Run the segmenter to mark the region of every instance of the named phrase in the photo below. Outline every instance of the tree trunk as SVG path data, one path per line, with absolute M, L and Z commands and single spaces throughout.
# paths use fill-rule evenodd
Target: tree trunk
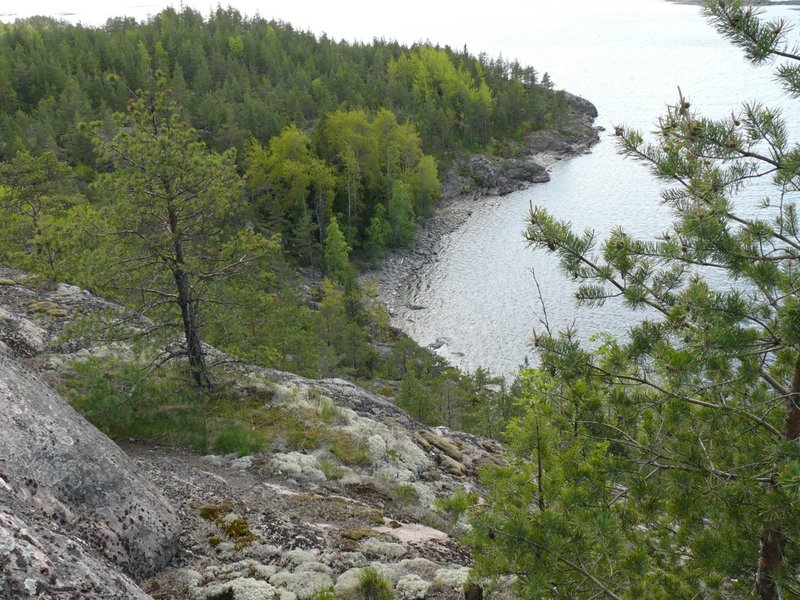
M 771 526 L 766 526 L 760 540 L 760 549 L 758 567 L 755 579 L 755 594 L 763 600 L 775 600 L 779 598 L 778 587 L 776 581 L 783 564 L 783 552 L 786 541 L 785 534 Z M 790 390 L 786 400 L 786 416 L 784 428 L 784 434 L 788 440 L 797 440 L 800 436 L 800 354 L 798 354 Z
M 187 353 L 191 374 L 198 387 L 210 390 L 212 386 L 209 377 L 200 335 L 200 324 L 196 309 L 196 303 L 192 296 L 188 276 L 182 269 L 178 268 L 173 271 L 178 293 L 178 303 L 181 310 Z
M 791 386 L 790 393 L 787 398 L 787 414 L 785 426 L 785 432 L 787 439 L 794 440 L 800 438 L 800 353 L 797 358 Z
M 769 527 L 762 536 L 760 542 L 760 551 L 758 567 L 755 582 L 755 594 L 763 600 L 775 600 L 779 599 L 776 577 L 781 568 L 783 557 L 783 550 L 785 543 L 785 536 L 780 532 Z

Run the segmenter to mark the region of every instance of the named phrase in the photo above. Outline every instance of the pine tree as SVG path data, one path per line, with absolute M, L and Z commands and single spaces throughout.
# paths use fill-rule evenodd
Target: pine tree
M 489 503 L 475 512 L 478 572 L 485 575 L 514 574 L 527 597 L 611 598 L 744 597 L 749 594 L 765 600 L 800 596 L 796 577 L 800 556 L 800 513 L 795 509 L 800 493 L 800 230 L 794 197 L 799 187 L 800 148 L 791 142 L 779 112 L 751 103 L 724 119 L 705 119 L 681 95 L 661 119 L 653 143 L 638 132 L 617 127 L 624 153 L 646 163 L 673 186 L 662 195 L 674 215 L 673 225 L 654 242 L 639 241 L 619 228 L 603 243 L 589 230 L 580 235 L 542 209 L 532 210 L 526 236 L 534 247 L 556 253 L 566 274 L 580 282 L 577 299 L 598 308 L 609 297 L 620 297 L 633 309 L 646 309 L 643 321 L 629 329 L 626 340 L 607 339 L 596 352 L 583 349 L 572 331 L 553 336 L 546 330 L 535 337 L 544 369 L 527 375 L 527 414 L 509 431 L 516 457 L 513 467 L 499 470 L 488 482 L 492 490 Z M 800 57 L 786 36 L 787 24 L 762 22 L 757 11 L 743 8 L 738 0 L 716 0 L 705 9 L 715 25 L 759 64 L 782 56 L 776 71 L 792 95 L 800 92 Z M 765 201 L 746 193 L 749 180 L 771 179 L 776 194 Z
M 342 284 L 347 285 L 355 276 L 354 270 L 349 259 L 350 248 L 346 241 L 336 218 L 332 217 L 327 229 L 323 253 L 324 268 L 327 275 Z
M 53 277 L 63 276 L 62 265 L 70 241 L 60 238 L 58 232 L 70 208 L 83 200 L 75 193 L 70 193 L 72 170 L 49 151 L 35 157 L 27 152 L 20 152 L 11 160 L 0 164 L 0 213 L 4 222 L 2 236 L 3 247 L 0 251 L 9 259 L 20 267 Z
M 184 355 L 188 360 L 191 375 L 198 386 L 210 389 L 211 385 L 201 333 L 204 324 L 202 308 L 209 299 L 207 293 L 213 282 L 230 277 L 250 260 L 234 243 L 223 253 L 226 221 L 235 210 L 241 186 L 235 167 L 235 150 L 221 154 L 211 153 L 197 138 L 197 132 L 183 120 L 179 107 L 162 90 L 153 94 L 142 92 L 132 101 L 129 113 L 116 115 L 116 131 L 110 136 L 96 125 L 95 138 L 99 154 L 113 165 L 113 170 L 103 175 L 96 184 L 97 191 L 108 198 L 109 219 L 114 226 L 109 234 L 117 240 L 113 249 L 119 255 L 122 278 L 141 301 L 140 310 L 156 318 L 162 328 L 182 330 L 185 345 L 179 353 L 171 352 L 170 357 Z

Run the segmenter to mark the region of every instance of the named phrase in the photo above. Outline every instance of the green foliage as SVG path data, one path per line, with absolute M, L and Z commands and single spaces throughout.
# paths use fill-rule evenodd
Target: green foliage
M 359 573 L 359 581 L 360 585 L 358 598 L 365 600 L 391 600 L 393 596 L 390 582 L 380 573 L 373 567 L 366 567 Z
M 154 373 L 147 373 L 138 365 L 115 360 L 90 359 L 72 364 L 73 373 L 61 386 L 62 394 L 92 423 L 113 439 L 135 439 L 185 447 L 202 452 L 236 453 L 240 455 L 251 454 L 265 449 L 270 441 L 265 431 L 248 427 L 248 418 L 242 404 L 221 394 L 198 391 L 175 368 L 163 368 Z
M 410 245 L 414 238 L 417 229 L 412 200 L 410 193 L 409 186 L 398 181 L 393 183 L 387 206 L 387 219 L 391 228 L 391 233 L 390 238 L 392 245 L 399 246 L 403 246 Z
M 755 597 L 769 600 L 800 595 L 796 579 L 800 522 L 795 505 L 800 417 L 800 346 L 796 332 L 799 243 L 797 236 L 795 197 L 800 150 L 789 139 L 786 126 L 778 113 L 753 103 L 723 119 L 705 119 L 680 95 L 661 119 L 653 143 L 638 132 L 618 127 L 623 152 L 646 163 L 675 187 L 662 193 L 675 218 L 670 228 L 654 241 L 639 241 L 619 228 L 603 243 L 590 231 L 578 234 L 540 208 L 532 213 L 526 236 L 533 246 L 556 254 L 565 273 L 579 282 L 577 301 L 599 308 L 608 297 L 621 297 L 631 308 L 647 310 L 642 321 L 630 328 L 624 341 L 607 338 L 599 350 L 584 350 L 572 332 L 536 335 L 543 370 L 524 375 L 525 412 L 507 431 L 515 459 L 512 466 L 487 473 L 488 503 L 472 508 L 478 574 L 488 577 L 515 574 L 522 597 L 616 598 Z M 777 72 L 793 93 L 798 57 L 787 40 L 785 23 L 762 23 L 756 10 L 744 9 L 737 0 L 707 3 L 706 14 L 758 64 L 779 56 L 790 59 Z M 765 176 L 772 179 L 776 201 L 754 200 L 745 183 Z
M 394 497 L 401 505 L 406 507 L 414 505 L 418 502 L 419 496 L 416 488 L 411 484 L 400 484 L 392 487 L 392 494 Z
M 218 152 L 233 146 L 243 151 L 251 134 L 263 144 L 292 122 L 304 130 L 341 106 L 375 112 L 383 108 L 395 111 L 403 121 L 414 120 L 429 153 L 484 146 L 491 138 L 511 137 L 526 127 L 541 127 L 548 117 L 552 93 L 539 83 L 534 68 L 424 45 L 407 48 L 395 42 L 375 41 L 369 44 L 349 44 L 295 29 L 291 25 L 258 17 L 247 19 L 233 9 L 218 8 L 206 18 L 188 7 L 178 11 L 170 7 L 141 24 L 125 18 L 112 19 L 104 27 L 92 28 L 39 17 L 4 25 L 0 45 L 0 159 L 9 159 L 23 148 L 38 153 L 66 144 L 73 164 L 92 161 L 87 136 L 76 127 L 77 123 L 124 110 L 130 90 L 150 87 L 154 74 L 161 74 L 186 108 L 193 127 L 208 133 L 205 141 Z
M 311 149 L 308 137 L 295 126 L 287 126 L 281 133 L 270 140 L 268 149 L 263 148 L 256 139 L 251 141 L 246 161 L 249 192 L 258 210 L 266 219 L 271 229 L 281 234 L 295 253 L 311 265 L 317 259 L 319 243 L 324 239 L 317 223 L 325 223 L 328 217 L 326 208 L 332 200 L 334 192 L 334 174 L 332 168 L 315 156 Z M 317 219 L 316 224 L 313 219 L 315 214 Z
M 337 600 L 333 587 L 330 586 L 316 591 L 310 598 L 310 600 Z
M 366 238 L 364 248 L 368 257 L 374 261 L 379 261 L 384 256 L 392 234 L 392 229 L 390 224 L 387 219 L 386 210 L 383 204 L 378 204 L 366 230 Z
M 344 469 L 333 461 L 328 459 L 321 458 L 317 460 L 317 467 L 325 476 L 327 480 L 340 480 L 344 475 Z
M 91 217 L 87 218 L 88 210 L 79 194 L 75 193 L 72 170 L 65 164 L 57 159 L 52 151 L 36 156 L 22 150 L 11 160 L 0 164 L 0 211 L 4 224 L 1 235 L 0 250 L 3 259 L 24 269 L 53 278 L 63 277 L 68 264 L 73 263 L 86 236 L 86 230 Z
M 223 454 L 235 453 L 240 456 L 252 455 L 267 448 L 270 440 L 262 431 L 248 429 L 246 425 L 234 422 L 222 425 L 213 442 L 213 449 L 217 452 Z
M 430 215 L 440 194 L 440 188 L 435 160 L 422 152 L 419 135 L 412 124 L 399 124 L 394 113 L 385 109 L 378 111 L 372 118 L 364 111 L 339 111 L 327 115 L 321 128 L 320 143 L 321 152 L 331 164 L 337 165 L 338 184 L 334 209 L 340 215 L 346 237 L 355 246 L 365 242 L 368 257 L 381 253 L 386 245 L 398 246 L 407 245 L 412 241 L 417 222 L 415 208 L 423 215 Z
M 364 376 L 370 374 L 375 358 L 375 350 L 370 346 L 366 329 L 359 324 L 358 320 L 350 316 L 345 291 L 341 286 L 326 277 L 323 282 L 322 299 L 314 316 L 316 333 L 322 346 L 319 363 L 319 376 L 328 376 L 343 372 Z
M 410 338 L 404 337 L 394 343 L 391 356 L 378 369 L 377 376 L 400 381 L 400 387 L 395 399 L 396 403 L 422 422 L 432 425 L 444 424 L 451 428 L 499 439 L 508 421 L 520 411 L 514 401 L 519 392 L 517 383 L 509 390 L 502 378 L 491 376 L 486 370 L 478 369 L 473 375 L 462 373 L 428 350 L 421 348 Z
M 388 67 L 388 74 L 392 99 L 419 122 L 426 133 L 430 132 L 428 141 L 438 149 L 446 151 L 456 147 L 468 147 L 486 143 L 493 106 L 492 93 L 484 79 L 480 68 L 472 72 L 464 65 L 458 66 L 446 51 L 428 46 L 422 46 L 391 61 Z
M 113 165 L 114 170 L 100 175 L 93 185 L 97 193 L 103 195 L 109 230 L 105 236 L 114 238 L 113 251 L 119 259 L 118 268 L 107 277 L 112 283 L 128 290 L 127 301 L 140 300 L 138 310 L 154 319 L 164 328 L 183 330 L 185 344 L 180 354 L 187 357 L 191 373 L 199 387 L 211 385 L 200 335 L 204 323 L 202 308 L 215 299 L 215 286 L 241 273 L 249 266 L 265 267 L 264 258 L 274 255 L 274 242 L 245 229 L 234 235 L 228 231 L 229 220 L 239 212 L 241 182 L 236 172 L 234 149 L 221 154 L 209 152 L 194 130 L 183 119 L 179 108 L 164 90 L 152 95 L 142 91 L 132 104 L 128 113 L 115 115 L 115 127 L 109 134 L 100 122 L 94 125 L 95 140 L 99 155 Z
M 337 219 L 334 216 L 329 223 L 327 230 L 324 247 L 323 261 L 325 272 L 328 276 L 342 284 L 352 281 L 355 277 L 355 273 L 349 259 L 350 248 L 345 239 L 339 227 Z

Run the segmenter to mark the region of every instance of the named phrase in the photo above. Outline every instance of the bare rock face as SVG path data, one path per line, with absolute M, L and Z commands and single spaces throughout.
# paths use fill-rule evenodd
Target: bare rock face
M 167 564 L 177 549 L 180 526 L 175 512 L 153 487 L 138 474 L 132 461 L 110 440 L 82 418 L 58 394 L 6 354 L 0 352 L 0 462 L 0 581 L 22 581 L 23 588 L 9 597 L 26 597 L 26 590 L 40 594 L 63 587 L 75 587 L 75 573 L 94 571 L 83 559 L 90 554 L 94 562 L 114 565 L 95 578 L 124 580 L 115 569 L 137 580 L 152 575 Z M 9 548 L 28 554 L 28 558 L 18 562 L 7 560 Z M 39 562 L 50 565 L 48 569 L 27 571 L 32 556 Z M 92 580 L 83 581 L 92 588 Z M 96 596 L 77 595 L 83 599 Z
M 0 502 L 0 598 L 46 598 L 53 600 L 104 598 L 122 598 L 133 600 L 146 600 L 150 598 L 131 579 L 109 568 L 105 562 L 92 554 L 84 545 L 57 532 L 49 525 L 33 521 L 32 526 L 20 516 L 26 513 L 32 516 L 24 507 L 17 506 L 11 511 Z

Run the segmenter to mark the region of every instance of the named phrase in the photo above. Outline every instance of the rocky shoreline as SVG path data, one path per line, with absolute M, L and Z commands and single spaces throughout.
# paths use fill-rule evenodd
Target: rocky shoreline
M 390 316 L 394 315 L 397 308 L 408 305 L 408 291 L 413 289 L 423 266 L 436 261 L 442 240 L 462 226 L 479 204 L 550 180 L 548 169 L 556 162 L 586 153 L 598 141 L 601 128 L 593 124 L 598 114 L 595 106 L 582 98 L 567 93 L 568 114 L 560 131 L 538 131 L 528 134 L 523 144 L 516 144 L 507 149 L 511 157 L 475 155 L 461 157 L 454 162 L 443 178 L 441 199 L 436 214 L 421 226 L 414 244 L 410 247 L 396 251 L 386 258 L 381 269 L 364 274 L 366 279 L 378 282 L 379 299 L 387 306 Z

